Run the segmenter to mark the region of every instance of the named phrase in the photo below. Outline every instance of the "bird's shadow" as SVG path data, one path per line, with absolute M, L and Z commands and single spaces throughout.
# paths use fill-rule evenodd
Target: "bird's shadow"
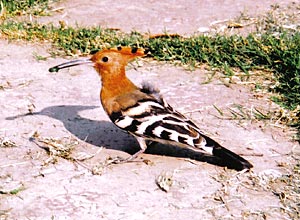
M 13 120 L 20 117 L 35 116 L 47 116 L 55 119 L 61 121 L 66 129 L 71 133 L 81 140 L 96 146 L 104 146 L 105 148 L 123 151 L 132 154 L 136 152 L 140 149 L 135 138 L 118 128 L 112 123 L 108 121 L 98 121 L 89 119 L 81 116 L 79 113 L 86 110 L 92 110 L 100 107 L 98 106 L 65 105 L 60 105 L 56 106 L 51 106 L 43 109 L 43 110 L 29 114 L 7 117 L 6 120 Z M 152 144 L 147 149 L 145 153 L 149 154 L 192 159 L 220 166 L 226 166 L 225 162 L 219 158 L 189 149 L 169 145 L 157 144 Z

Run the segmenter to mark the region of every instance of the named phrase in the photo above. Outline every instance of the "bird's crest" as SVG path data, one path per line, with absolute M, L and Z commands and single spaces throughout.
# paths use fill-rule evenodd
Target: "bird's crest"
M 107 50 L 114 51 L 115 51 L 121 54 L 132 56 L 134 59 L 134 57 L 145 56 L 148 52 L 149 51 L 142 48 L 133 47 L 123 46 L 125 47 L 120 46 L 118 47 L 109 49 Z
M 98 52 L 92 56 L 91 60 L 96 63 L 100 61 L 101 62 L 105 62 L 109 61 L 109 58 L 115 58 L 115 61 L 119 61 L 118 62 L 122 61 L 126 63 L 127 63 L 133 60 L 138 57 L 142 57 L 146 55 L 147 55 L 148 51 L 142 48 L 133 47 L 123 46 L 125 47 L 119 46 L 118 47 L 106 49 L 102 50 Z M 105 60 L 106 58 L 107 60 L 107 61 Z
M 125 46 L 117 46 L 119 47 L 105 49 L 101 50 L 94 54 L 91 58 L 74 60 L 55 66 L 49 69 L 50 72 L 57 72 L 61 69 L 79 65 L 97 63 L 102 63 L 101 66 L 105 64 L 105 66 L 115 65 L 118 63 L 122 63 L 122 65 L 124 65 L 138 57 L 142 57 L 147 55 L 148 51 L 142 48 L 133 47 Z M 112 58 L 113 62 L 111 62 L 110 58 Z

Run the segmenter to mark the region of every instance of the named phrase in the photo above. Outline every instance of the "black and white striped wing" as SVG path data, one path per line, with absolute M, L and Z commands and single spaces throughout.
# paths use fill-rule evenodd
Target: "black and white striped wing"
M 145 139 L 168 144 L 178 145 L 182 147 L 186 147 L 202 149 L 212 154 L 213 146 L 206 146 L 207 143 L 204 137 L 202 136 L 200 131 L 194 123 L 178 112 L 174 111 L 172 107 L 161 98 L 159 99 L 149 97 L 151 98 L 138 100 L 134 105 L 112 115 L 111 120 L 119 127 L 138 137 L 146 138 Z
M 146 144 L 144 140 L 149 140 L 166 144 L 176 145 L 177 146 L 191 148 L 195 150 L 201 149 L 221 159 L 227 167 L 232 168 L 237 170 L 250 169 L 253 165 L 240 156 L 229 150 L 223 147 L 212 139 L 201 133 L 198 127 L 190 120 L 183 115 L 176 111 L 159 96 L 147 91 L 140 91 L 144 93 L 139 99 L 135 100 L 133 105 L 126 105 L 123 103 L 119 102 L 120 106 L 123 106 L 120 111 L 110 114 L 110 119 L 120 128 L 130 133 L 136 137 L 142 150 L 146 150 Z M 128 100 L 131 96 L 119 100 Z

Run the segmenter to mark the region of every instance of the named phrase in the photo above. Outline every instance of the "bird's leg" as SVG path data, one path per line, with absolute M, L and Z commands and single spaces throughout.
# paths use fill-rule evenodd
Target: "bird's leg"
M 147 145 L 145 139 L 140 137 L 137 137 L 135 136 L 139 144 L 141 149 L 139 151 L 132 155 L 124 159 L 125 158 L 122 158 L 118 157 L 113 160 L 112 163 L 117 164 L 121 163 L 125 163 L 131 161 L 136 158 L 141 154 L 147 149 Z

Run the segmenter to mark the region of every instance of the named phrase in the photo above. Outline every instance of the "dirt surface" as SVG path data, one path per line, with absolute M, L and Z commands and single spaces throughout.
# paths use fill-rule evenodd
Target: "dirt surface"
M 145 80 L 152 82 L 160 89 L 165 98 L 174 108 L 191 117 L 208 134 L 223 145 L 251 161 L 254 166 L 253 172 L 249 173 L 238 172 L 213 165 L 209 159 L 203 155 L 169 146 L 154 146 L 134 162 L 105 168 L 101 165 L 111 157 L 119 156 L 125 157 L 139 149 L 134 139 L 114 126 L 105 114 L 99 102 L 100 81 L 94 70 L 87 66 L 78 67 L 56 73 L 49 73 L 48 68 L 66 60 L 60 58 L 37 61 L 36 55 L 49 56 L 46 45 L 41 46 L 0 40 L 0 103 L 0 136 L 1 140 L 0 157 L 0 219 L 177 219 L 289 219 L 276 193 L 280 185 L 270 185 L 273 179 L 289 173 L 284 165 L 293 162 L 290 153 L 299 152 L 299 145 L 291 140 L 292 132 L 274 121 L 238 120 L 223 119 L 230 116 L 228 109 L 236 105 L 241 105 L 250 112 L 257 108 L 265 112 L 276 110 L 276 105 L 269 101 L 268 94 L 253 92 L 254 85 L 241 83 L 226 85 L 222 79 L 213 78 L 212 82 L 206 83 L 213 72 L 202 68 L 192 71 L 166 64 L 158 63 L 148 59 L 141 60 L 128 67 L 128 77 L 138 84 Z M 73 24 L 77 22 L 82 25 L 93 25 L 97 24 L 120 28 L 125 31 L 135 29 L 141 32 L 148 31 L 160 33 L 163 29 L 183 34 L 196 32 L 199 27 L 205 27 L 215 20 L 233 18 L 245 9 L 256 14 L 267 10 L 273 1 L 265 1 L 264 5 L 247 1 L 224 1 L 214 4 L 210 1 L 162 1 L 95 1 L 87 3 L 78 0 L 64 2 L 56 7 L 64 6 L 64 10 L 50 17 L 40 18 L 44 22 L 55 22 L 64 19 Z M 72 146 L 71 154 L 64 159 L 54 155 L 53 148 L 58 147 Z M 168 192 L 161 190 L 155 182 L 159 176 L 168 178 L 172 184 Z M 220 115 L 215 106 L 225 112 L 224 116 Z M 52 152 L 50 156 L 45 148 Z
M 57 5 L 56 9 L 64 8 L 63 13 L 56 14 L 50 18 L 39 18 L 39 22 L 52 22 L 57 25 L 60 20 L 65 21 L 68 25 L 91 26 L 98 25 L 109 28 L 115 28 L 127 32 L 135 30 L 142 33 L 150 32 L 152 34 L 163 33 L 161 32 L 177 33 L 183 35 L 189 35 L 194 33 L 207 31 L 215 24 L 230 20 L 239 16 L 243 13 L 253 17 L 262 14 L 268 10 L 270 10 L 270 6 L 278 4 L 284 6 L 294 1 L 265 0 L 263 4 L 259 1 L 234 0 L 212 1 L 208 0 L 194 1 L 179 0 L 175 1 L 171 0 L 162 1 L 152 0 L 135 0 L 113 1 L 106 0 L 87 2 L 80 0 L 75 0 L 71 2 L 67 1 Z

